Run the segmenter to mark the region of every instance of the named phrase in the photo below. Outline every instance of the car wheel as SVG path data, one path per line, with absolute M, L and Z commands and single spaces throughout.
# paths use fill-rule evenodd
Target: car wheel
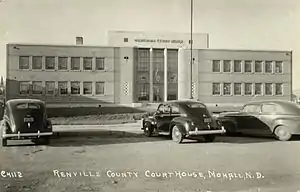
M 148 123 L 147 122 L 144 126 L 144 135 L 148 137 L 151 137 L 153 133 L 153 129 L 151 125 Z
M 278 126 L 275 130 L 274 132 L 277 139 L 281 141 L 286 141 L 290 140 L 292 136 L 287 127 L 282 125 L 280 126 Z
M 180 143 L 182 143 L 183 139 L 183 135 L 177 125 L 174 125 L 173 129 L 172 130 L 172 140 L 179 144 Z
M 2 145 L 3 147 L 7 146 L 7 139 L 6 138 L 2 138 Z
M 204 135 L 203 137 L 206 143 L 207 142 L 213 142 L 214 141 L 216 136 L 214 135 Z

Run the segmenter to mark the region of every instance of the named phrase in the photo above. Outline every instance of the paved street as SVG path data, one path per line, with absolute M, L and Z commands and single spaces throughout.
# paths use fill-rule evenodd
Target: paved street
M 138 125 L 133 125 L 109 126 L 100 128 L 94 127 L 73 127 L 77 133 L 70 132 L 68 127 L 55 127 L 55 130 L 61 132 L 58 137 L 54 138 L 49 146 L 36 146 L 26 141 L 9 142 L 11 146 L 4 148 L 0 148 L 0 182 L 0 191 L 7 192 L 28 191 L 33 192 L 40 191 L 44 192 L 83 191 L 102 191 L 107 192 L 116 191 L 125 192 L 158 191 L 162 192 L 181 191 L 278 191 L 295 191 L 300 190 L 300 154 L 300 139 L 287 142 L 280 142 L 271 138 L 235 137 L 218 137 L 214 143 L 207 143 L 188 141 L 180 145 L 174 143 L 164 136 L 149 138 L 142 136 Z M 89 129 L 89 132 L 80 132 L 80 129 Z M 126 132 L 119 132 L 120 128 Z

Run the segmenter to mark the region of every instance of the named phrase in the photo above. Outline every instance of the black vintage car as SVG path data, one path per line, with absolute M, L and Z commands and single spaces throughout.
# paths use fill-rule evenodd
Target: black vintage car
M 2 146 L 7 146 L 7 140 L 18 140 L 31 139 L 35 143 L 42 143 L 49 144 L 50 136 L 53 134 L 51 121 L 47 119 L 46 107 L 44 102 L 39 100 L 33 99 L 13 99 L 6 102 L 4 110 L 4 115 L 2 123 L 1 121 L 1 126 Z
M 217 118 L 221 121 L 226 130 L 227 134 L 233 135 L 238 133 L 239 134 L 255 135 L 268 136 L 274 136 L 278 139 L 284 141 L 291 139 L 292 135 L 296 135 L 300 134 L 300 110 L 299 105 L 288 101 L 278 100 L 266 100 L 262 101 L 253 101 L 248 103 L 244 105 L 240 111 L 236 112 L 228 112 L 219 114 Z
M 158 108 L 154 113 L 146 115 L 142 120 L 142 128 L 146 136 L 150 136 L 161 133 L 171 135 L 173 140 L 177 143 L 182 143 L 184 138 L 190 139 L 201 140 L 201 138 L 208 142 L 212 142 L 217 135 L 225 133 L 225 129 L 214 119 L 203 103 L 196 101 L 190 100 L 185 101 L 170 101 L 159 104 Z

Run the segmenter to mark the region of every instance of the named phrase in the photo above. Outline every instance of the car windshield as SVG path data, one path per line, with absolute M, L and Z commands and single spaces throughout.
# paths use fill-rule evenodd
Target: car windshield
M 40 105 L 35 103 L 21 103 L 17 105 L 16 108 L 19 109 L 40 109 Z

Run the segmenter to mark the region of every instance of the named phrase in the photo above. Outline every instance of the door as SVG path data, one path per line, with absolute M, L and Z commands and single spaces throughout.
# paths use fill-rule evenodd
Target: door
M 261 113 L 259 116 L 259 118 L 261 122 L 260 131 L 262 135 L 266 135 L 267 136 L 272 135 L 272 128 L 275 120 L 278 114 L 279 111 L 280 113 L 280 109 L 277 105 L 273 104 L 263 104 L 261 107 Z
M 157 121 L 157 127 L 158 131 L 163 132 L 168 132 L 169 125 L 171 120 L 171 111 L 170 106 L 166 104 L 163 104 L 159 106 L 157 111 L 155 115 L 155 117 Z
M 242 111 L 237 117 L 237 123 L 238 127 L 237 131 L 242 133 L 245 134 L 254 134 L 258 131 L 257 125 L 258 127 L 260 123 L 258 122 L 260 121 L 258 117 L 259 117 L 260 111 L 260 104 L 249 104 L 244 107 Z

